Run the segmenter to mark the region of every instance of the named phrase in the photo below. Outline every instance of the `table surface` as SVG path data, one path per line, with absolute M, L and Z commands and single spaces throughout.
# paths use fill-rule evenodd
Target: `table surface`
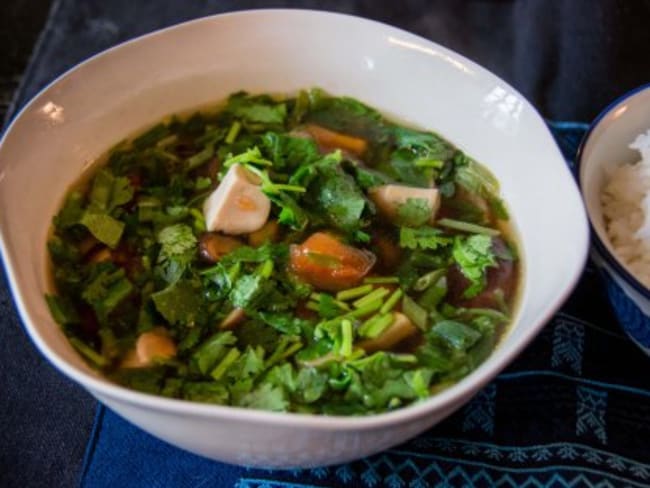
M 650 18 L 650 3 L 644 2 L 574 0 L 474 1 L 428 1 L 412 0 L 380 6 L 370 0 L 302 1 L 236 1 L 162 0 L 155 2 L 83 0 L 6 0 L 0 4 L 0 36 L 5 47 L 0 55 L 0 120 L 11 117 L 34 94 L 60 73 L 91 55 L 124 40 L 180 21 L 229 10 L 264 7 L 294 7 L 317 8 L 352 13 L 402 27 L 452 48 L 479 62 L 521 91 L 548 119 L 589 121 L 616 96 L 650 80 L 650 63 L 637 61 L 646 58 L 650 37 L 646 19 Z M 76 484 L 93 422 L 95 400 L 60 375 L 41 358 L 27 338 L 17 318 L 3 274 L 0 278 L 0 486 L 70 486 Z M 646 360 L 635 351 L 620 357 L 609 357 L 605 360 L 623 372 L 627 364 L 638 368 Z M 602 291 L 582 283 L 576 293 L 579 299 L 589 299 L 593 294 L 602 298 Z M 594 309 L 594 321 L 614 321 L 608 308 L 602 304 Z M 631 373 L 632 383 L 641 377 L 641 370 Z

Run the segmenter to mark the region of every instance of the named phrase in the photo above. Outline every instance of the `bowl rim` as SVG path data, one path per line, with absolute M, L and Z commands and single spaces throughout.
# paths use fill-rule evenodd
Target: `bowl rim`
M 102 377 L 73 365 L 52 349 L 31 324 L 27 304 L 17 291 L 17 281 L 12 264 L 6 257 L 6 243 L 0 231 L 0 254 L 7 277 L 10 293 L 27 334 L 45 358 L 60 371 L 102 402 L 113 401 L 127 404 L 136 408 L 215 419 L 229 419 L 278 427 L 306 427 L 319 431 L 370 430 L 396 424 L 408 423 L 439 412 L 452 412 L 468 401 L 508 366 L 539 333 L 572 292 L 580 277 L 588 256 L 588 221 L 583 203 L 581 215 L 582 254 L 564 290 L 551 301 L 518 342 L 502 352 L 499 362 L 486 361 L 469 374 L 447 389 L 423 400 L 391 411 L 360 416 L 320 415 L 286 412 L 278 412 L 196 402 L 143 393 L 112 383 Z M 1 148 L 17 121 L 50 89 L 80 68 L 118 50 L 124 49 L 143 40 L 165 35 L 170 30 L 189 28 L 194 24 L 214 22 L 224 18 L 263 15 L 300 15 L 319 16 L 364 24 L 385 32 L 389 31 L 438 50 L 473 67 L 480 73 L 494 78 L 516 95 L 542 122 L 548 137 L 557 150 L 558 157 L 563 158 L 541 114 L 521 93 L 487 68 L 451 49 L 419 35 L 380 21 L 349 14 L 315 9 L 270 8 L 266 9 L 249 9 L 200 17 L 175 24 L 129 39 L 97 53 L 71 67 L 41 88 L 24 106 L 13 115 L 0 139 Z M 566 178 L 572 178 L 566 165 Z
M 617 109 L 625 102 L 643 92 L 650 90 L 650 83 L 646 83 L 630 90 L 621 95 L 609 103 L 594 119 L 589 125 L 581 141 L 576 154 L 575 161 L 575 169 L 577 176 L 577 182 L 584 201 L 584 187 L 582 178 L 584 165 L 583 160 L 584 152 L 586 147 L 589 143 L 594 132 L 608 115 Z M 637 292 L 641 294 L 645 299 L 650 300 L 650 288 L 647 287 L 627 269 L 616 255 L 616 254 L 610 251 L 595 229 L 589 210 L 585 204 L 585 208 L 587 215 L 593 244 L 602 259 L 629 285 Z

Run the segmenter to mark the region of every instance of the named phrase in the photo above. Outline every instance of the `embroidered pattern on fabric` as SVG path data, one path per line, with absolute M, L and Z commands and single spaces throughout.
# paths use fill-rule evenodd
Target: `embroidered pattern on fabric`
M 462 430 L 466 432 L 474 430 L 479 430 L 491 435 L 494 433 L 494 423 L 496 396 L 496 384 L 492 383 L 484 388 L 464 409 L 464 418 L 462 426 Z
M 555 325 L 553 333 L 553 350 L 551 360 L 551 364 L 553 368 L 559 368 L 566 367 L 578 375 L 582 375 L 582 361 L 584 346 L 584 341 L 585 333 L 584 326 L 578 322 L 574 321 L 567 317 L 555 318 Z
M 593 434 L 603 444 L 607 443 L 606 423 L 605 416 L 607 405 L 607 392 L 583 386 L 577 386 L 576 435 L 581 436 L 588 434 Z

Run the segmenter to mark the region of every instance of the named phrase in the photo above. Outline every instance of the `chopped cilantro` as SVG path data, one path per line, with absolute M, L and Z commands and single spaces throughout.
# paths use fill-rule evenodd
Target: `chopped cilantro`
M 157 239 L 161 246 L 157 261 L 157 269 L 161 277 L 168 283 L 174 283 L 180 279 L 196 253 L 197 245 L 197 240 L 193 233 L 192 228 L 184 224 L 176 224 L 163 228 L 158 234 Z
M 402 227 L 400 230 L 400 238 L 399 245 L 404 248 L 413 249 L 418 249 L 416 248 L 435 250 L 441 247 L 447 246 L 453 242 L 453 239 L 443 234 L 440 230 L 429 227 L 423 227 L 416 229 L 408 227 Z
M 360 101 L 311 89 L 287 100 L 265 95 L 233 94 L 219 111 L 167 119 L 138 136 L 117 145 L 87 183 L 70 192 L 54 220 L 48 246 L 57 293 L 45 296 L 50 312 L 81 356 L 91 365 L 126 387 L 168 397 L 207 403 L 292 412 L 355 415 L 384 412 L 424 399 L 468 374 L 487 357 L 510 318 L 511 296 L 496 288 L 493 308 L 468 307 L 468 300 L 485 288 L 490 267 L 517 259 L 517 249 L 501 237 L 494 220 L 508 218 L 491 173 L 436 134 L 397 125 Z M 228 237 L 239 242 L 232 251 L 207 264 L 198 252 L 200 235 L 207 231 L 202 205 L 229 168 L 239 164 L 259 180 L 260 189 L 272 203 L 262 237 L 249 233 Z M 431 203 L 421 198 L 409 198 L 396 208 L 397 219 L 384 220 L 367 194 L 371 188 L 390 183 L 429 188 L 434 183 L 441 193 L 441 217 L 433 224 Z M 142 333 L 160 334 L 173 343 L 173 357 L 158 357 L 140 368 L 126 367 Z M 392 326 L 399 311 L 415 326 L 412 337 L 391 345 Z M 329 233 L 344 247 L 328 241 L 296 253 L 316 233 Z M 470 283 L 460 298 L 455 267 Z
M 166 321 L 173 325 L 180 324 L 191 326 L 197 322 L 203 321 L 203 301 L 200 288 L 193 282 L 185 280 L 178 280 L 165 288 L 152 294 L 151 297 L 158 312 L 164 317 Z
M 473 235 L 467 238 L 455 237 L 453 245 L 452 254 L 462 273 L 471 283 L 469 287 L 464 291 L 463 296 L 466 298 L 471 298 L 477 295 L 484 289 L 486 282 L 486 275 L 487 267 L 496 267 L 496 258 L 492 250 L 492 240 L 490 236 L 484 235 Z
M 433 210 L 430 204 L 426 199 L 420 198 L 408 198 L 405 203 L 398 206 L 397 213 L 398 223 L 403 226 L 412 227 L 419 227 L 425 224 L 431 220 L 433 212 Z
M 79 223 L 86 227 L 94 237 L 111 248 L 116 248 L 120 241 L 124 230 L 125 224 L 107 214 L 101 213 L 93 213 L 86 211 L 82 216 Z

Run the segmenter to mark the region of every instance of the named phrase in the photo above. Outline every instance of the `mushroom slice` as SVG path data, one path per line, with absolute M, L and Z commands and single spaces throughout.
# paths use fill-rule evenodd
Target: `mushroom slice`
M 147 367 L 153 365 L 156 359 L 164 360 L 174 357 L 177 351 L 175 344 L 168 334 L 166 330 L 162 328 L 158 328 L 142 333 L 138 338 L 134 348 L 126 354 L 121 366 L 127 368 L 138 368 Z

